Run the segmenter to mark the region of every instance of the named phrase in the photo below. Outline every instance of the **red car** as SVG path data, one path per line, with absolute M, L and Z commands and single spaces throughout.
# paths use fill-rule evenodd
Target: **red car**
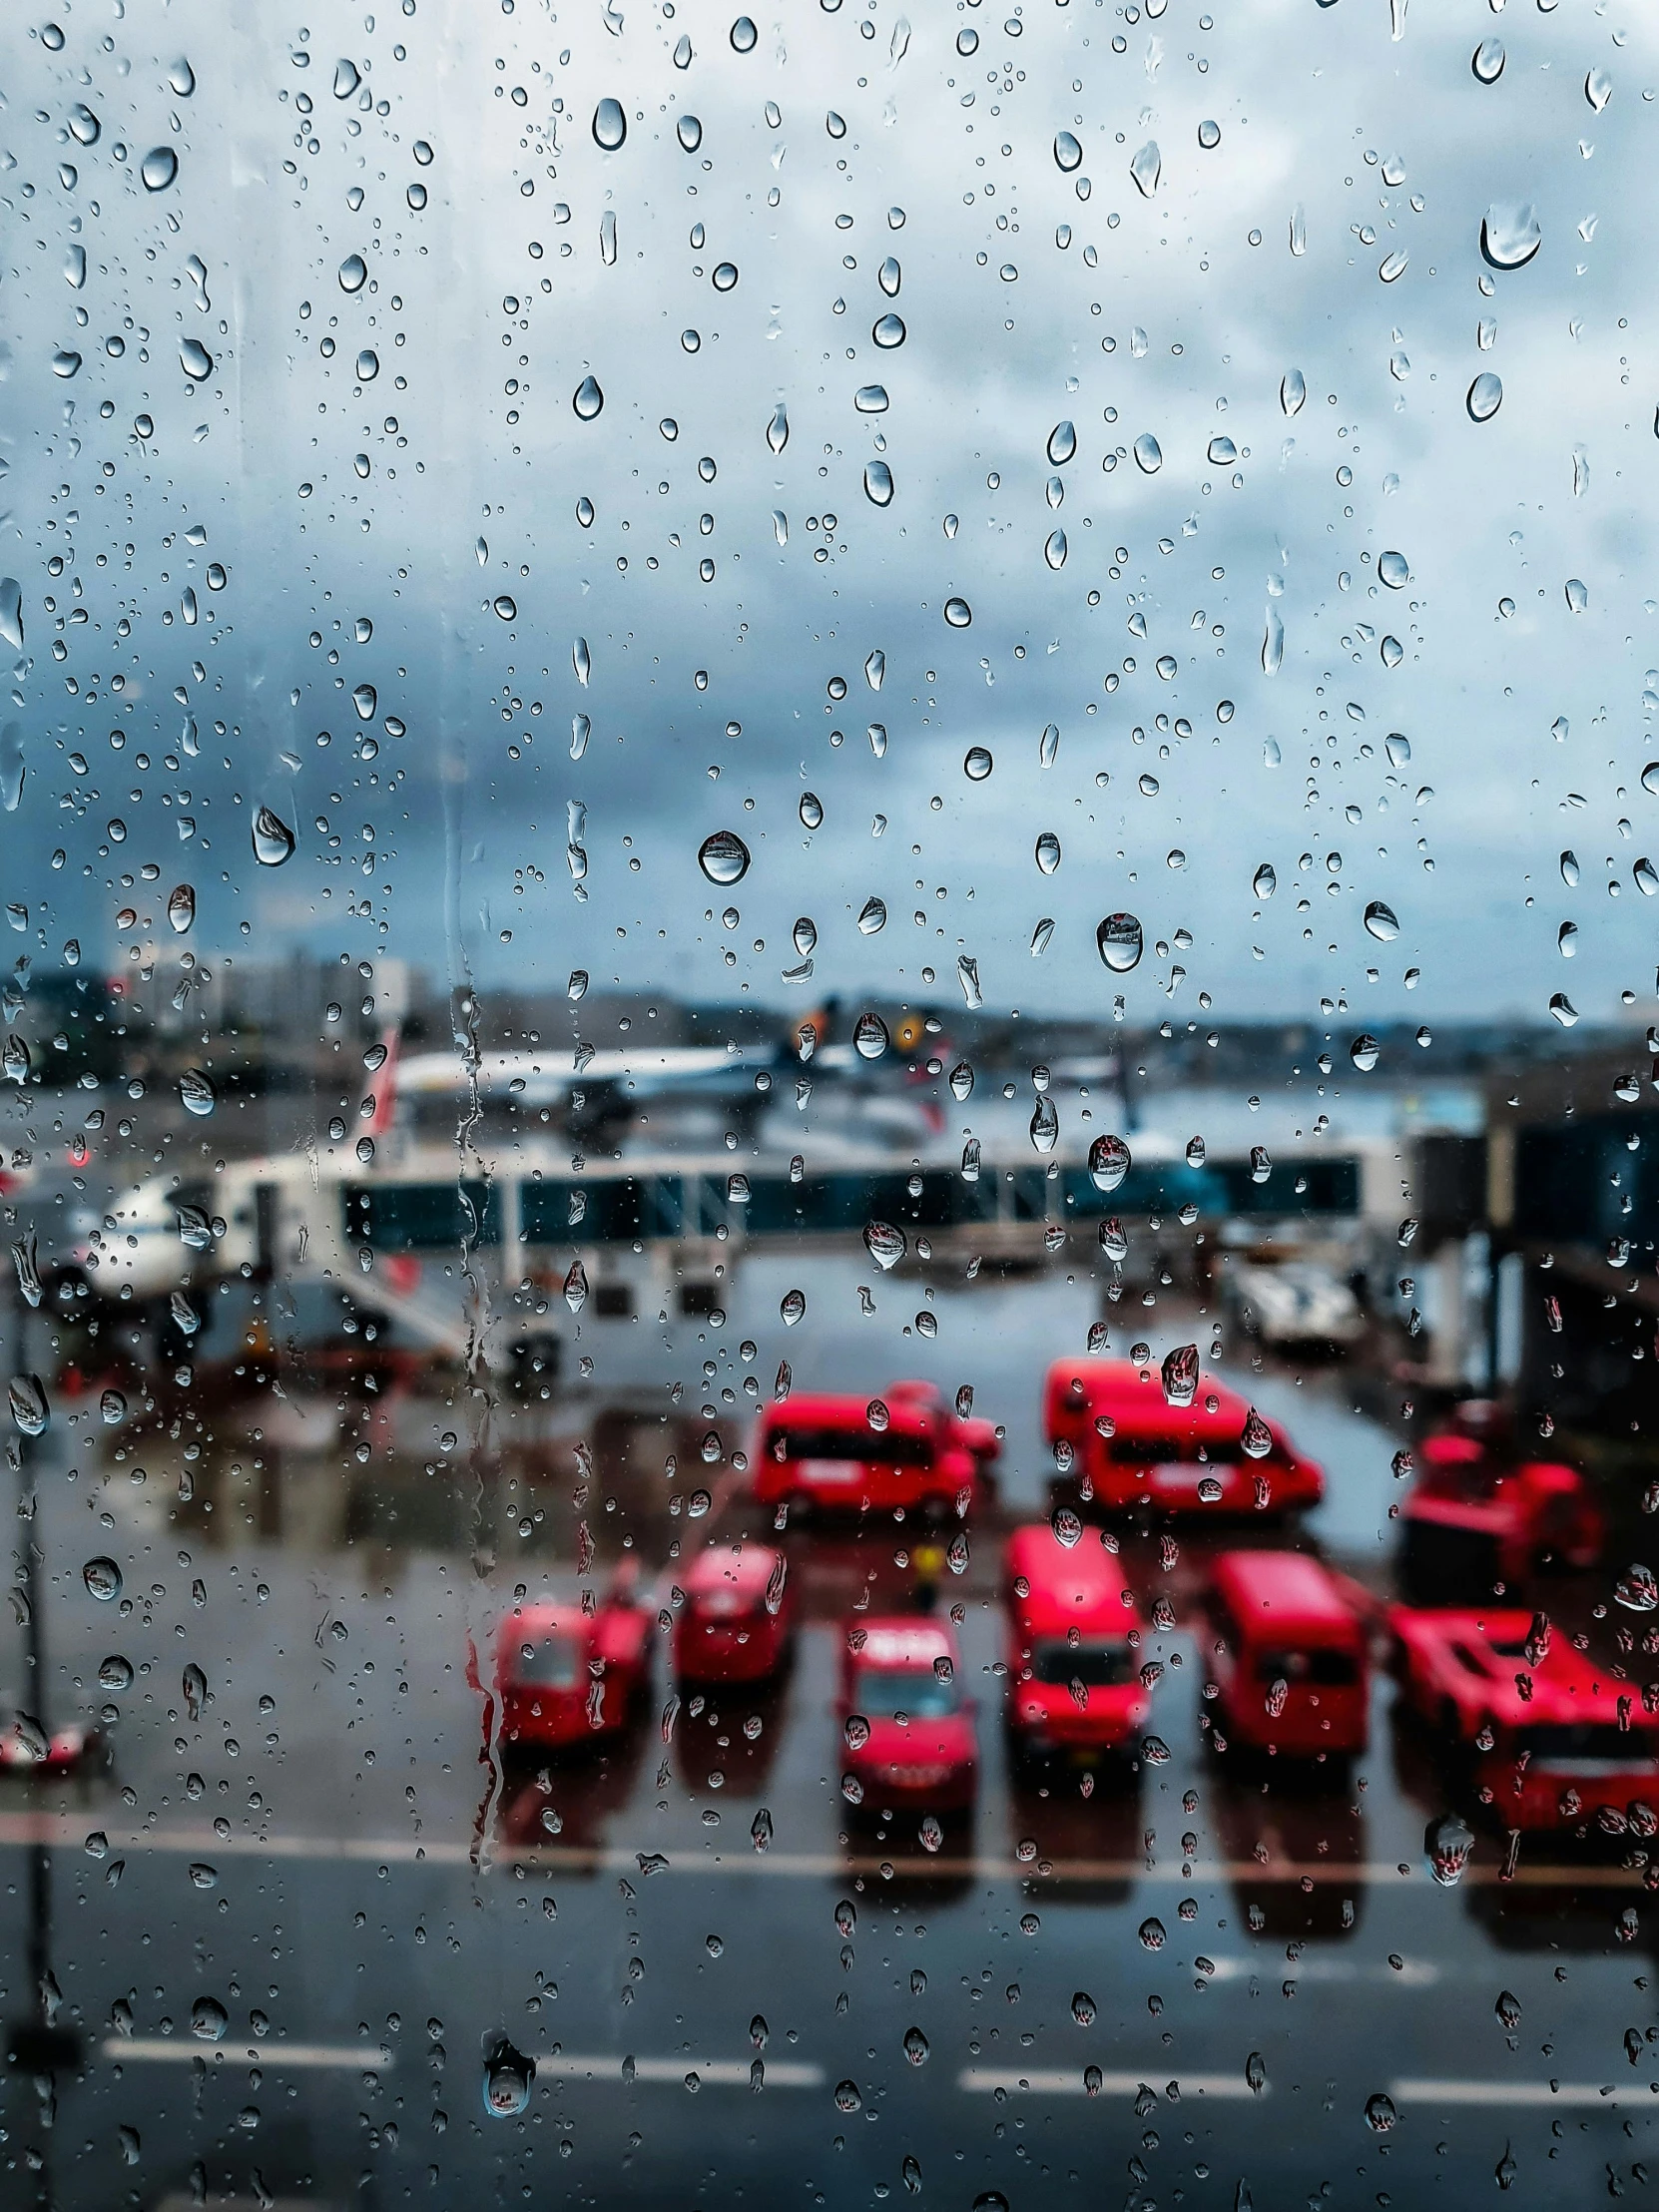
M 1370 1672 L 1367 1629 L 1328 1570 L 1316 1559 L 1290 1551 L 1231 1551 L 1219 1556 L 1212 1575 L 1211 1608 L 1217 1635 L 1208 1664 L 1219 1686 L 1215 1726 L 1226 1742 L 1281 1756 L 1343 1758 L 1363 1751 L 1368 1739 Z
M 987 1423 L 962 1421 L 928 1385 L 897 1383 L 880 1400 L 832 1394 L 800 1395 L 766 1409 L 760 1417 L 753 1455 L 755 1496 L 763 1506 L 805 1506 L 820 1512 L 843 1513 L 918 1509 L 932 1517 L 967 1516 L 978 1493 L 982 1461 L 997 1444 Z
M 1297 1452 L 1279 1425 L 1255 1413 L 1243 1397 L 1211 1376 L 1200 1377 L 1193 1401 L 1184 1407 L 1167 1402 L 1158 1369 L 1115 1360 L 1057 1361 L 1048 1372 L 1045 1394 L 1045 1432 L 1062 1465 L 1055 1496 L 1119 1511 L 1144 1504 L 1171 1514 L 1208 1510 L 1220 1515 L 1257 1511 L 1284 1513 L 1319 1504 L 1325 1478 L 1318 1464 Z
M 1604 1832 L 1618 1835 L 1629 1824 L 1649 1834 L 1659 1800 L 1659 1719 L 1646 1714 L 1640 1698 L 1577 1651 L 1563 1634 L 1526 1610 L 1433 1611 L 1395 1605 L 1387 1615 L 1403 1697 L 1410 1707 L 1471 1758 L 1477 1792 L 1507 1829 L 1572 1831 L 1593 1817 Z
M 1424 1601 L 1467 1600 L 1489 1594 L 1499 1582 L 1512 1588 L 1543 1564 L 1558 1563 L 1580 1569 L 1593 1566 L 1601 1554 L 1604 1518 L 1580 1472 L 1566 1464 L 1544 1461 L 1504 1462 L 1476 1437 L 1455 1431 L 1430 1436 L 1419 1449 L 1420 1469 L 1400 1510 L 1404 1526 L 1403 1577 L 1410 1594 Z
M 675 1620 L 673 1652 L 676 1677 L 697 1682 L 751 1682 L 777 1673 L 788 1653 L 793 1627 L 793 1603 L 788 1593 L 785 1554 L 770 1545 L 743 1542 L 708 1546 L 694 1561 L 685 1576 L 682 1605 Z
M 500 1739 L 505 1749 L 531 1752 L 597 1743 L 625 1728 L 648 1686 L 655 1615 L 634 1600 L 631 1584 L 618 1581 L 590 1615 L 575 1601 L 519 1605 L 503 1620 L 497 1633 L 496 1684 L 501 1703 Z
M 960 1657 L 954 1634 L 946 1622 L 923 1616 L 875 1617 L 847 1628 L 842 1645 L 838 1706 L 843 1742 L 843 1797 L 875 1817 L 900 1810 L 939 1814 L 965 1811 L 976 1796 L 978 1758 L 976 1712 L 960 1683 Z
M 1132 1748 L 1146 1725 L 1151 1702 L 1129 1634 L 1141 1624 L 1108 1554 L 1090 1539 L 1067 1549 L 1046 1523 L 1016 1528 L 1005 1547 L 1001 1593 L 1006 1612 L 1007 1725 L 1015 1754 L 1033 1760 L 1058 1757 L 1076 1765 L 1092 1765 Z

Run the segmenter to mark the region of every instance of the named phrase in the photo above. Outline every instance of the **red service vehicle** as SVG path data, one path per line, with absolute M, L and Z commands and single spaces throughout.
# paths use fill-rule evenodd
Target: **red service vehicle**
M 1402 1575 L 1408 1593 L 1421 1602 L 1466 1602 L 1490 1594 L 1498 1583 L 1512 1589 L 1538 1567 L 1555 1564 L 1581 1569 L 1593 1566 L 1601 1554 L 1604 1518 L 1582 1475 L 1571 1466 L 1555 1462 L 1506 1460 L 1476 1436 L 1452 1430 L 1429 1436 L 1417 1451 L 1419 1469 L 1400 1511 L 1404 1527 Z
M 1001 1593 L 1006 1612 L 1007 1726 L 1015 1755 L 1031 1760 L 1058 1759 L 1090 1766 L 1134 1749 L 1147 1723 L 1152 1700 L 1140 1677 L 1138 1652 L 1129 1635 L 1140 1626 L 1138 1611 L 1123 1602 L 1122 1578 L 1101 1546 L 1088 1537 L 1068 1549 L 1046 1523 L 1016 1528 L 1005 1547 Z
M 1244 1398 L 1213 1377 L 1201 1376 L 1191 1405 L 1168 1403 L 1156 1365 L 1143 1368 L 1128 1360 L 1057 1361 L 1047 1373 L 1044 1423 L 1049 1443 L 1071 1462 L 1051 1485 L 1057 1502 L 1094 1504 L 1112 1513 L 1143 1505 L 1168 1514 L 1207 1511 L 1219 1515 L 1261 1511 L 1281 1514 L 1319 1504 L 1325 1478 L 1318 1464 L 1297 1452 L 1280 1426 L 1255 1414 Z M 1247 1420 L 1251 1444 L 1261 1444 L 1260 1453 L 1246 1449 Z
M 1606 1834 L 1652 1834 L 1659 1801 L 1659 1720 L 1645 1712 L 1640 1696 L 1605 1673 L 1539 1616 L 1518 1609 L 1426 1610 L 1395 1605 L 1387 1615 L 1404 1702 L 1471 1760 L 1476 1791 L 1506 1829 L 1571 1832 L 1591 1820 Z
M 574 1601 L 515 1606 L 497 1632 L 496 1683 L 501 1702 L 501 1743 L 506 1750 L 530 1753 L 598 1743 L 626 1728 L 648 1685 L 655 1615 L 634 1600 L 632 1582 L 620 1576 L 589 1615 Z
M 760 1417 L 753 1454 L 755 1495 L 763 1506 L 788 1505 L 836 1514 L 917 1509 L 935 1518 L 966 1515 L 973 1507 L 981 1481 L 981 1461 L 997 1441 L 985 1422 L 963 1422 L 928 1385 L 897 1383 L 877 1400 L 838 1394 L 800 1395 L 766 1409 Z M 871 1425 L 871 1406 L 884 1408 L 885 1425 Z
M 914 1615 L 875 1618 L 847 1627 L 842 1644 L 838 1713 L 842 1734 L 843 1794 L 869 1816 L 904 1810 L 936 1814 L 967 1811 L 976 1795 L 978 1751 L 976 1709 L 961 1687 L 959 1651 L 951 1628 L 939 1619 Z
M 769 1545 L 745 1542 L 710 1545 L 695 1559 L 684 1578 L 683 1603 L 675 1619 L 673 1653 L 676 1677 L 697 1682 L 754 1682 L 775 1675 L 787 1657 L 793 1624 L 784 1553 Z
M 1221 1554 L 1214 1568 L 1210 1599 L 1217 1643 L 1206 1659 L 1220 1690 L 1215 1707 L 1216 1728 L 1227 1743 L 1281 1756 L 1345 1758 L 1363 1751 L 1368 1739 L 1370 1672 L 1367 1628 L 1333 1576 L 1318 1560 L 1294 1551 L 1238 1551 Z

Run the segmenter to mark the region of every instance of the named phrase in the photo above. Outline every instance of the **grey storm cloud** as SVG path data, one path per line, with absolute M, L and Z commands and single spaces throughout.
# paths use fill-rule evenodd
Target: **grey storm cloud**
M 1659 690 L 1653 599 L 1654 339 L 1643 174 L 1659 33 L 1566 10 L 1392 14 L 1381 0 L 1159 10 L 836 7 L 764 18 L 748 53 L 709 8 L 393 5 L 323 18 L 185 3 L 95 28 L 80 12 L 3 24 L 4 554 L 25 633 L 6 714 L 26 774 L 5 830 L 9 897 L 113 962 L 122 869 L 194 881 L 204 944 L 399 951 L 443 971 L 553 983 L 568 971 L 783 1002 L 796 915 L 815 919 L 819 984 L 888 994 L 954 994 L 957 953 L 975 957 L 989 1003 L 1150 1017 L 1306 1012 L 1345 991 L 1358 1012 L 1544 1013 L 1553 991 L 1603 1019 L 1653 968 L 1635 862 L 1659 841 L 1659 807 L 1642 784 Z M 1101 967 L 1094 930 L 1115 909 L 1141 915 L 1149 952 L 1127 979 Z M 742 836 L 753 862 L 731 888 L 699 872 L 698 846 L 719 829 Z M 264 803 L 298 835 L 284 867 L 255 864 L 249 821 Z M 1515 268 L 1480 243 L 1525 234 L 1532 209 L 1541 244 Z M 1477 422 L 1467 396 L 1477 375 L 1501 379 L 1502 405 Z M 1363 926 L 1373 900 L 1399 918 L 1386 943 Z M 1483 83 L 1474 49 L 1497 38 L 1504 67 Z M 566 861 L 574 804 L 587 873 Z

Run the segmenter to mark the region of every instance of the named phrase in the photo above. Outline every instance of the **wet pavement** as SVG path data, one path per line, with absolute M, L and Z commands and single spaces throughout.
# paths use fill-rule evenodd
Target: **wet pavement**
M 832 1254 L 802 1265 L 749 1259 L 726 1282 L 726 1317 L 580 1321 L 554 1396 L 437 1382 L 305 1389 L 227 1373 L 106 1427 L 95 1395 L 63 1397 L 29 1456 L 47 1681 L 21 1701 L 53 1722 L 104 1715 L 110 1770 L 67 1785 L 0 1785 L 6 2022 L 26 2019 L 40 1963 L 80 2049 L 49 2077 L 14 2068 L 3 2090 L 5 2201 L 82 2207 L 245 2198 L 335 2205 L 830 2203 L 1267 2205 L 1455 2203 L 1496 2190 L 1529 2207 L 1646 2193 L 1659 2058 L 1650 1980 L 1659 1907 L 1614 1852 L 1526 1844 L 1510 1881 L 1488 1827 L 1461 1882 L 1441 1889 L 1424 1863 L 1424 1823 L 1459 1802 L 1457 1778 L 1377 1675 L 1370 1749 L 1348 1776 L 1235 1771 L 1198 1727 L 1205 1559 L 1242 1533 L 1123 1534 L 1124 1583 L 1177 1624 L 1146 1635 L 1160 1757 L 1121 1775 L 1016 1783 L 1005 1761 L 995 1569 L 1000 1529 L 1045 1509 L 1038 1383 L 1049 1359 L 1082 1349 L 1099 1293 L 1084 1271 L 926 1286 Z M 585 1524 L 603 1576 L 630 1549 L 657 1599 L 708 1534 L 759 1526 L 732 1460 L 784 1358 L 798 1386 L 873 1390 L 904 1374 L 973 1386 L 975 1410 L 1006 1425 L 999 1500 L 975 1518 L 965 1572 L 942 1577 L 980 1717 L 979 1804 L 929 1853 L 914 1833 L 853 1825 L 842 1796 L 832 1668 L 842 1619 L 913 1601 L 911 1529 L 787 1533 L 799 1628 L 792 1667 L 775 1688 L 672 1699 L 664 1647 L 636 1725 L 607 1752 L 504 1765 L 489 1742 L 478 1661 L 516 1591 L 569 1593 Z M 1353 1410 L 1339 1370 L 1220 1369 L 1327 1465 L 1329 1496 L 1298 1536 L 1379 1591 L 1391 1553 L 1394 1433 Z M 1169 1306 L 1124 1321 L 1162 1349 L 1209 1326 Z M 23 1627 L 8 1618 L 0 1665 L 23 1680 Z M 1554 1584 L 1546 1601 L 1584 1618 L 1595 1592 Z M 807 1319 L 786 1329 L 778 1305 L 792 1286 L 808 1292 Z M 120 1595 L 95 1597 L 94 1559 L 119 1568 Z

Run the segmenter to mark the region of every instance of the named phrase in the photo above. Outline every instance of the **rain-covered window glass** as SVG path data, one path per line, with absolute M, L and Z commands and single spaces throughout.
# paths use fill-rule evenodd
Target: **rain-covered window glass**
M 688 0 L 13 0 L 0 14 L 0 2202 L 92 2211 L 515 2204 L 1022 2207 L 1649 2203 L 1659 2169 L 1659 389 L 1650 276 L 1659 38 L 1651 12 L 1574 0 L 809 0 L 749 17 Z

